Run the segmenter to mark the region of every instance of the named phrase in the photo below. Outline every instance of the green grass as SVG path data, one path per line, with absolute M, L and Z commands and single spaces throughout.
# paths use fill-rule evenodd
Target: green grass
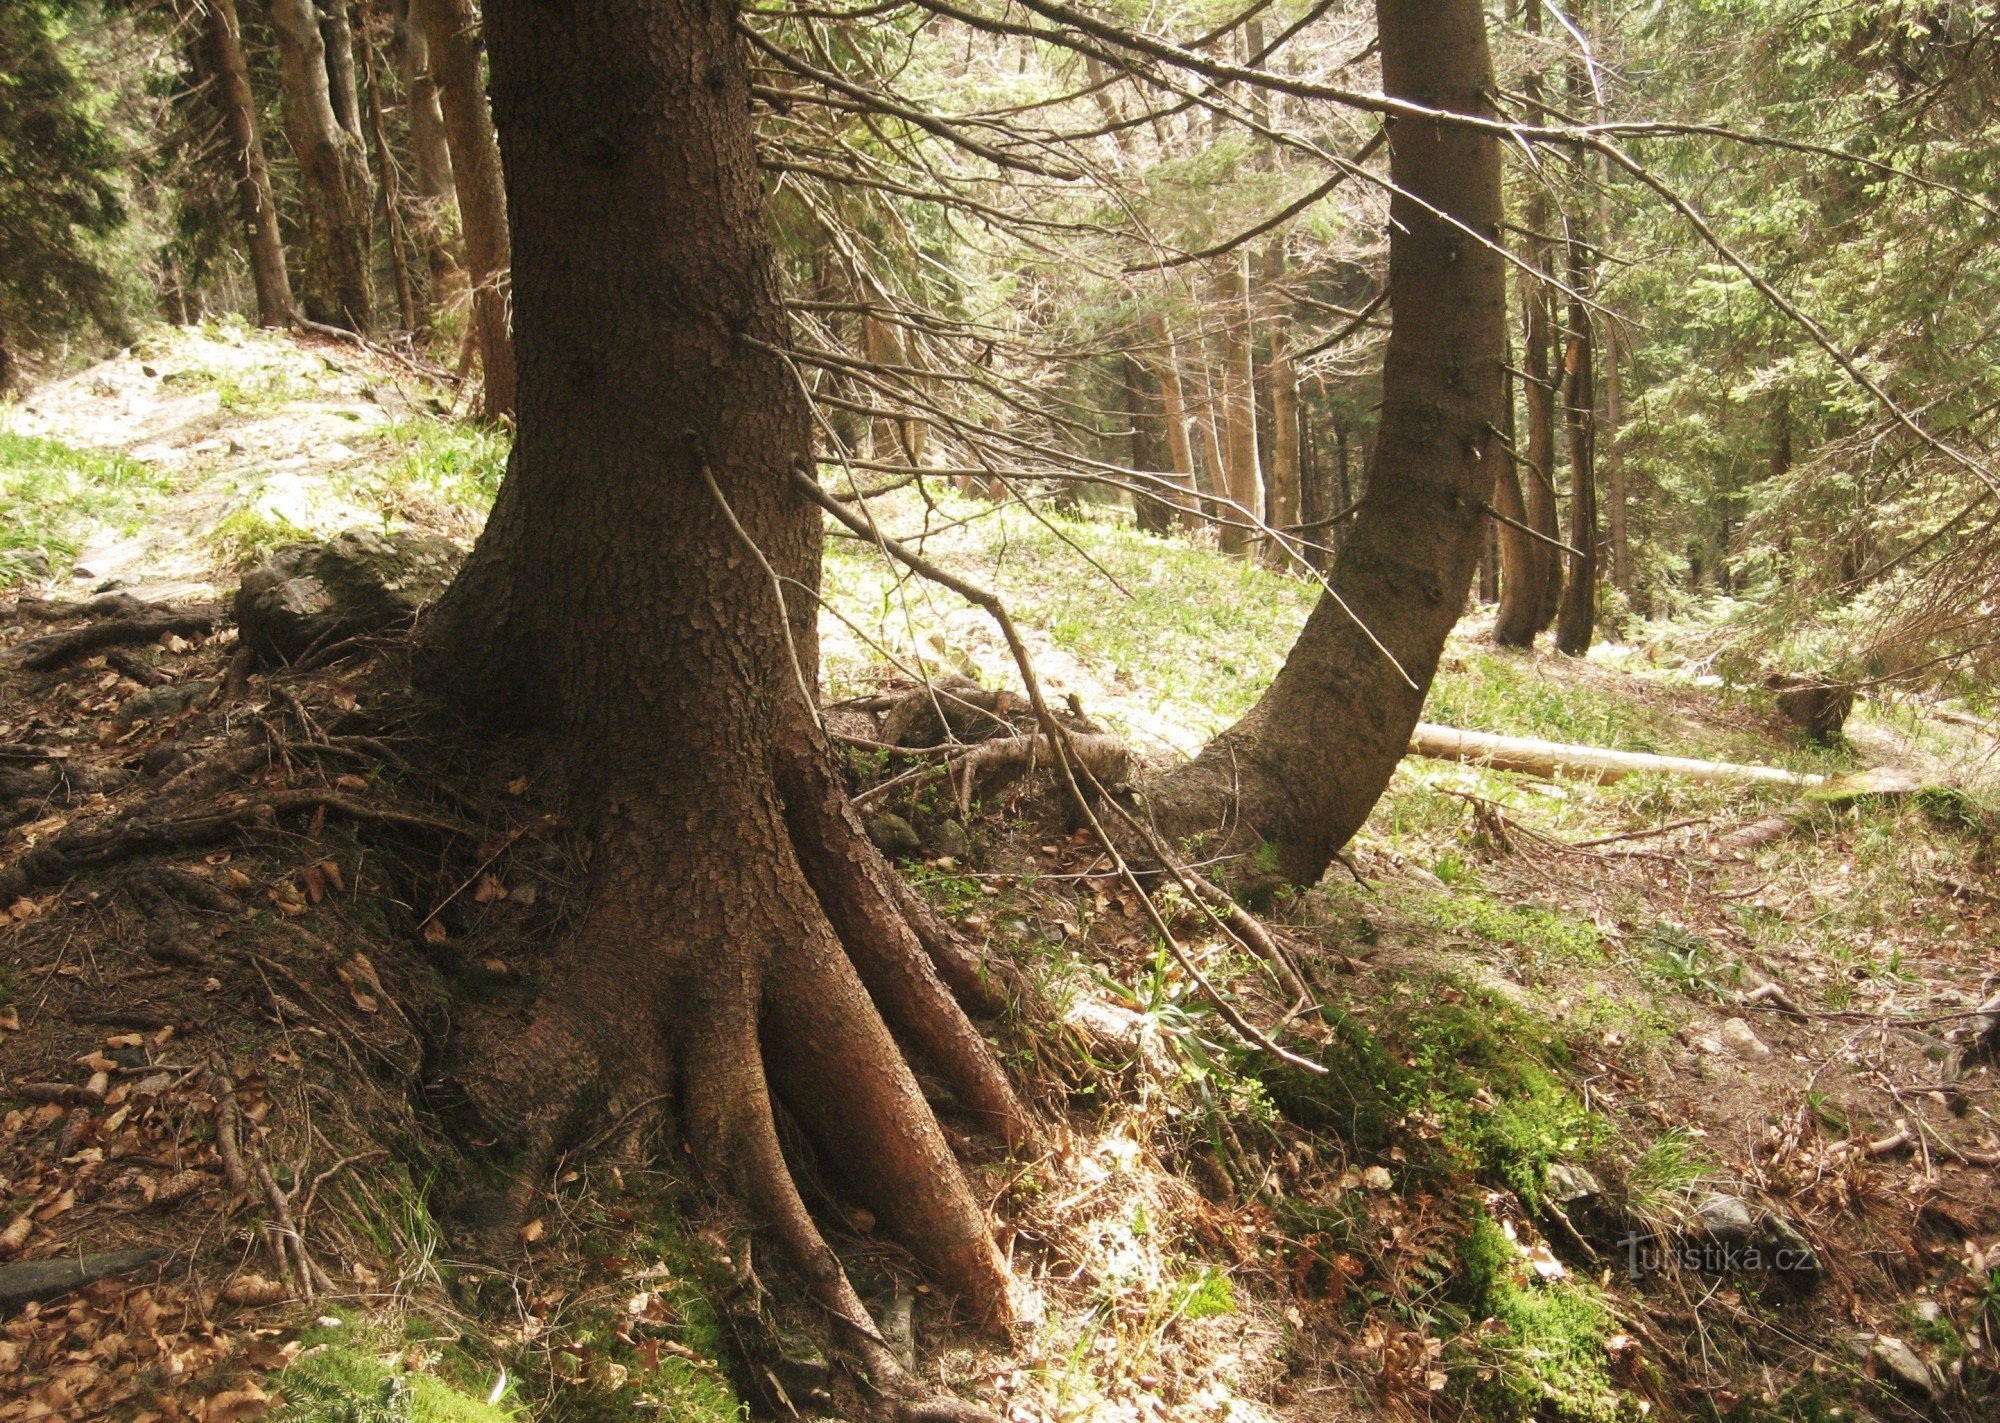
M 395 423 L 383 436 L 396 453 L 378 473 L 379 482 L 393 490 L 414 490 L 448 503 L 481 511 L 489 508 L 497 492 L 511 447 L 511 435 L 503 429 L 447 420 L 415 419 Z
M 434 1374 L 411 1370 L 399 1349 L 383 1347 L 348 1315 L 339 1327 L 320 1326 L 306 1333 L 300 1356 L 276 1381 L 286 1405 L 272 1416 L 279 1423 L 520 1423 L 521 1416 L 515 1409 L 471 1395 Z
M 1510 904 L 1463 884 L 1463 870 L 1457 870 L 1454 876 L 1439 875 L 1449 886 L 1445 892 L 1416 890 L 1411 897 L 1415 912 L 1443 930 L 1521 949 L 1544 959 L 1588 963 L 1604 958 L 1603 941 L 1594 926 L 1558 912 L 1534 906 Z
M 148 511 L 174 487 L 170 474 L 122 455 L 81 450 L 53 440 L 30 437 L 0 430 L 0 583 L 22 577 L 25 555 L 40 553 L 58 574 L 66 571 L 90 525 L 110 526 L 122 538 L 138 533 Z

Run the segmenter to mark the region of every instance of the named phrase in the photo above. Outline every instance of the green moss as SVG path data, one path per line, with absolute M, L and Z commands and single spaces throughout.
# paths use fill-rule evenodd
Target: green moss
M 1637 1401 L 1610 1376 L 1605 1341 L 1617 1330 L 1614 1319 L 1586 1286 L 1571 1284 L 1527 1285 L 1503 1277 L 1488 1293 L 1489 1316 L 1505 1330 L 1486 1345 L 1486 1353 L 1496 1364 L 1492 1392 L 1499 1407 L 1486 1416 L 1564 1423 L 1620 1423 L 1640 1416 Z
M 520 1423 L 517 1412 L 467 1394 L 435 1375 L 409 1370 L 395 1353 L 382 1353 L 350 1323 L 338 1329 L 316 1329 L 306 1337 L 307 1347 L 277 1381 L 286 1405 L 273 1417 L 280 1423 Z
M 1470 888 L 1454 888 L 1448 893 L 1430 893 L 1416 900 L 1415 910 L 1442 929 L 1494 942 L 1513 945 L 1557 960 L 1589 962 L 1603 958 L 1603 941 L 1593 926 L 1540 907 L 1507 904 Z

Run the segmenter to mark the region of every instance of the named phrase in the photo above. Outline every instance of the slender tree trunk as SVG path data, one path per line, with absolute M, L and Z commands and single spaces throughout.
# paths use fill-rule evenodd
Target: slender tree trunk
M 305 181 L 312 249 L 309 270 L 317 280 L 307 283 L 308 312 L 317 319 L 365 332 L 374 324 L 371 226 L 372 190 L 365 150 L 358 133 L 343 126 L 333 104 L 324 42 L 312 0 L 271 0 L 271 13 L 280 59 L 286 129 Z
M 1009 1277 L 983 1216 L 897 1043 L 909 1043 L 978 1117 L 1017 1140 L 1024 1119 L 989 1050 L 945 988 L 913 927 L 911 903 L 860 827 L 807 703 L 818 685 L 815 607 L 822 515 L 798 483 L 813 470 L 809 411 L 778 348 L 788 340 L 754 147 L 748 72 L 732 6 L 717 0 L 605 0 L 585 6 L 490 0 L 487 17 L 515 240 L 521 401 L 509 470 L 485 533 L 424 633 L 428 684 L 470 714 L 524 719 L 554 744 L 590 851 L 582 914 L 528 1026 L 463 1033 L 452 1068 L 497 1135 L 519 1145 L 514 1181 L 491 1225 L 510 1234 L 557 1149 L 600 1122 L 672 1093 L 675 1119 L 698 1163 L 730 1183 L 770 1226 L 893 1405 L 919 1391 L 888 1352 L 803 1204 L 781 1150 L 772 1105 L 780 1101 L 840 1179 L 984 1321 L 1011 1320 Z
M 1296 370 L 1291 359 L 1291 316 L 1284 290 L 1286 254 L 1281 243 L 1272 246 L 1267 293 L 1269 359 L 1265 374 L 1269 397 L 1271 425 L 1267 523 L 1282 530 L 1298 524 L 1301 518 L 1300 417 Z M 1274 567 L 1298 567 L 1301 562 L 1274 541 L 1270 551 Z
M 403 330 L 417 331 L 423 323 L 410 266 L 410 236 L 403 218 L 403 207 L 395 160 L 386 129 L 373 37 L 365 25 L 360 37 L 369 134 L 377 166 L 377 189 L 388 237 L 393 278 Z
M 465 273 L 457 255 L 458 231 L 457 200 L 445 127 L 430 67 L 429 47 L 422 25 L 411 15 L 410 0 L 394 0 L 394 56 L 405 93 L 415 188 L 415 237 L 424 254 L 428 278 L 427 305 L 431 312 L 452 304 L 465 290 Z
M 336 116 L 342 128 L 356 138 L 362 138 L 362 108 L 357 76 L 354 35 L 348 0 L 316 0 L 322 37 L 325 46 L 330 98 Z
M 1434 208 L 1497 245 L 1502 215 L 1498 143 L 1488 133 L 1410 118 L 1391 119 L 1390 299 L 1394 316 L 1383 370 L 1381 421 L 1364 499 L 1329 578 L 1334 594 L 1321 599 L 1279 674 L 1254 708 L 1195 759 L 1151 785 L 1147 802 L 1163 828 L 1178 836 L 1212 835 L 1236 850 L 1270 846 L 1279 872 L 1297 883 L 1312 883 L 1367 816 L 1405 751 L 1450 630 L 1461 613 L 1479 554 L 1486 501 L 1501 470 L 1502 373 L 1505 350 L 1505 278 L 1498 251 L 1469 241 Z M 1383 90 L 1425 106 L 1490 117 L 1493 80 L 1480 0 L 1378 0 Z
M 1134 471 L 1157 475 L 1169 473 L 1165 467 L 1170 463 L 1158 384 L 1140 357 L 1128 350 L 1123 356 L 1115 383 L 1119 392 L 1128 428 L 1126 466 Z M 1172 502 L 1148 491 L 1133 494 L 1134 524 L 1143 531 L 1161 536 L 1171 533 L 1176 508 Z
M 283 327 L 294 321 L 295 309 L 259 125 L 242 45 L 240 21 L 234 0 L 205 0 L 201 8 L 204 59 L 222 116 L 238 204 L 244 226 L 249 264 L 257 297 L 259 326 Z
M 1548 277 L 1554 272 L 1550 237 L 1554 216 L 1545 174 L 1530 172 L 1525 222 L 1528 232 L 1523 257 L 1528 270 L 1517 277 L 1523 314 L 1526 373 L 1523 395 L 1527 418 L 1526 468 L 1521 471 L 1529 524 L 1547 540 L 1560 539 L 1559 506 L 1555 482 L 1557 386 L 1552 357 L 1553 300 Z M 1541 602 L 1536 615 L 1534 633 L 1552 626 L 1562 599 L 1563 563 L 1552 543 L 1534 541 L 1533 554 L 1542 565 Z M 1529 120 L 1543 122 L 1548 114 L 1541 101 L 1543 80 L 1539 70 L 1531 69 L 1521 82 Z M 1526 0 L 1522 26 L 1532 36 L 1542 32 L 1541 0 Z
M 1258 449 L 1252 345 L 1251 306 L 1247 254 L 1239 254 L 1231 260 L 1216 293 L 1222 314 L 1223 378 L 1222 403 L 1223 470 L 1226 496 L 1237 507 L 1223 511 L 1233 521 L 1221 527 L 1220 547 L 1226 552 L 1246 557 L 1256 552 L 1264 540 L 1248 524 L 1264 516 L 1264 480 Z
M 1520 528 L 1499 523 L 1497 533 L 1501 580 L 1500 603 L 1496 614 L 1493 636 L 1497 645 L 1524 648 L 1533 646 L 1542 605 L 1548 560 L 1540 555 L 1550 551 Z M 1528 524 L 1530 515 L 1524 498 L 1517 460 L 1510 453 L 1495 486 L 1495 508 L 1502 514 L 1520 524 Z M 1505 427 L 1510 447 L 1515 447 L 1515 404 L 1509 378 Z
M 1178 522 L 1183 532 L 1191 533 L 1201 525 L 1199 503 L 1196 493 L 1195 459 L 1189 431 L 1179 347 L 1164 319 L 1156 316 L 1151 324 L 1156 353 L 1153 363 L 1153 373 L 1158 383 L 1172 474 L 1188 493 L 1179 503 Z
M 1616 321 L 1607 317 L 1604 326 L 1602 422 L 1595 433 L 1594 443 L 1605 467 L 1607 504 L 1607 530 L 1614 586 L 1630 600 L 1636 597 L 1630 545 L 1627 479 L 1619 437 L 1624 421 L 1621 362 L 1623 340 Z
M 516 402 L 515 360 L 509 329 L 509 270 L 510 254 L 509 209 L 503 184 L 492 116 L 481 72 L 481 42 L 470 0 L 411 0 L 426 36 L 446 129 L 464 234 L 467 272 L 472 285 L 472 323 L 484 373 L 484 412 L 488 419 L 512 418 Z
M 1588 307 L 1579 295 L 1570 301 L 1565 360 L 1565 408 L 1569 438 L 1571 481 L 1571 520 L 1567 574 L 1556 630 L 1556 647 L 1568 655 L 1581 655 L 1589 650 L 1594 634 L 1598 526 L 1595 481 L 1595 398 L 1593 386 L 1594 347 Z M 1588 234 L 1579 230 L 1569 245 L 1569 282 L 1574 293 L 1589 291 L 1591 264 L 1587 249 Z
M 1199 371 L 1204 405 L 1199 417 L 1203 446 L 1203 461 L 1197 473 L 1197 481 L 1202 511 L 1212 520 L 1227 514 L 1220 501 L 1229 497 L 1220 392 L 1217 378 L 1205 360 Z M 1218 526 L 1219 541 L 1228 531 Z

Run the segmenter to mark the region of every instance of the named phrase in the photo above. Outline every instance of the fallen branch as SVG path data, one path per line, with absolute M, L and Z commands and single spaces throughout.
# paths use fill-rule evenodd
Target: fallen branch
M 1409 741 L 1411 755 L 1475 764 L 1491 769 L 1551 777 L 1561 774 L 1609 783 L 1631 774 L 1647 773 L 1673 775 L 1708 782 L 1753 782 L 1802 787 L 1823 786 L 1829 777 L 1768 766 L 1748 765 L 1630 752 L 1463 730 L 1420 722 Z

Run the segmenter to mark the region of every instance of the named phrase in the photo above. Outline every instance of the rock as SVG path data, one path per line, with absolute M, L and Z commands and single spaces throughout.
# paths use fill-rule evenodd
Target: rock
M 1702 1225 L 1715 1240 L 1726 1245 L 1748 1245 L 1756 1233 L 1757 1217 L 1754 1208 L 1742 1198 L 1719 1193 L 1711 1193 L 1696 1206 L 1696 1213 Z
M 923 845 L 914 827 L 904 817 L 888 812 L 879 812 L 865 817 L 864 824 L 871 841 L 886 855 L 892 858 L 906 858 L 920 854 Z
M 41 1259 L 0 1266 L 0 1309 L 10 1310 L 32 1302 L 50 1300 L 106 1277 L 132 1272 L 166 1257 L 168 1251 L 156 1248 L 118 1251 L 72 1257 Z
M 6 562 L 11 568 L 7 581 L 28 580 L 47 580 L 52 574 L 50 562 L 46 554 L 38 550 L 13 550 L 6 555 Z
M 1760 1039 L 1743 1018 L 1732 1017 L 1720 1024 L 1719 1035 L 1724 1044 L 1740 1056 L 1750 1058 L 1771 1056 L 1772 1049 Z
M 1591 1172 L 1571 1163 L 1557 1162 L 1549 1166 L 1546 1173 L 1545 1196 L 1557 1205 L 1566 1206 L 1573 1202 L 1588 1200 L 1602 1195 L 1602 1185 Z
M 1907 1392 L 1919 1398 L 1934 1401 L 1940 1396 L 1941 1386 L 1937 1372 L 1901 1339 L 1894 1336 L 1863 1333 L 1855 1336 L 1849 1345 L 1856 1356 L 1874 1365 L 1878 1376 L 1885 1376 Z
M 165 684 L 140 691 L 121 704 L 114 718 L 120 725 L 130 725 L 141 720 L 166 720 L 192 707 L 205 705 L 219 685 L 213 681 L 198 681 L 184 684 Z
M 292 660 L 312 648 L 405 622 L 445 590 L 463 557 L 455 544 L 429 535 L 351 530 L 325 543 L 289 545 L 245 576 L 234 603 L 241 641 L 268 662 Z
M 948 857 L 963 865 L 969 861 L 971 854 L 971 842 L 965 827 L 956 819 L 946 819 L 932 832 L 926 850 L 932 857 Z

